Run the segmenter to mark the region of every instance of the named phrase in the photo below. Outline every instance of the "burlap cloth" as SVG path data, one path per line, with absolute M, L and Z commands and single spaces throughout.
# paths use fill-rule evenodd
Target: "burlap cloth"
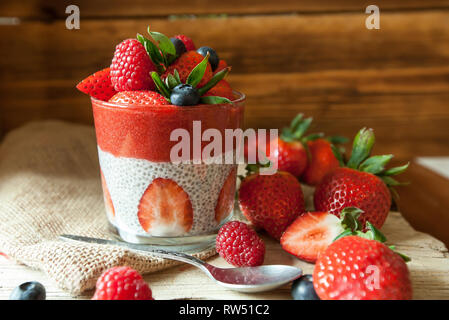
M 62 288 L 76 295 L 95 286 L 96 280 L 105 269 L 120 265 L 127 265 L 143 273 L 148 273 L 174 266 L 177 262 L 131 252 L 123 248 L 90 244 L 71 244 L 58 240 L 58 236 L 65 233 L 104 238 L 110 238 L 107 228 L 107 222 L 104 210 L 94 129 L 91 127 L 55 121 L 47 121 L 28 124 L 9 133 L 0 145 L 0 250 L 19 263 L 42 270 Z M 216 254 L 214 249 L 195 254 L 201 259 L 205 259 Z

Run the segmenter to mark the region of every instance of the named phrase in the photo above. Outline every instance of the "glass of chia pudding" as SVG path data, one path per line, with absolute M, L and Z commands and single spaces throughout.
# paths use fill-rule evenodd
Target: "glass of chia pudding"
M 236 144 L 226 145 L 225 136 L 226 129 L 234 130 L 242 127 L 245 98 L 243 94 L 234 92 L 235 98 L 232 103 L 214 104 L 200 104 L 192 106 L 162 105 L 130 105 L 91 98 L 96 132 L 102 184 L 107 217 L 111 225 L 124 241 L 162 246 L 187 247 L 196 248 L 213 244 L 218 228 L 231 218 L 234 206 L 237 166 L 235 162 L 226 162 L 222 159 L 231 156 L 235 160 Z M 195 135 L 194 122 L 200 123 L 201 137 L 206 130 L 211 129 L 221 137 L 222 154 L 214 154 L 214 160 L 219 158 L 223 161 L 195 161 Z M 179 143 L 179 139 L 172 139 L 171 135 L 177 128 L 189 133 L 189 151 L 181 163 L 171 161 L 172 148 Z M 200 140 L 201 153 L 211 141 Z

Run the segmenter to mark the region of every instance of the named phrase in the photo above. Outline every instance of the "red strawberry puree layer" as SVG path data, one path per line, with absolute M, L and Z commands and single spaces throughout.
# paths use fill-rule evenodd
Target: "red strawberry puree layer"
M 192 139 L 193 135 L 193 121 L 201 121 L 201 131 L 212 128 L 219 130 L 222 136 L 222 145 L 225 146 L 225 129 L 234 129 L 242 127 L 243 115 L 243 103 L 224 105 L 201 105 L 190 107 L 182 107 L 169 105 L 161 106 L 123 107 L 92 99 L 93 110 L 98 146 L 104 151 L 108 152 L 117 157 L 144 159 L 154 162 L 170 162 L 170 150 L 180 141 L 170 141 L 170 136 L 173 130 L 182 128 L 188 131 Z M 191 146 L 190 159 L 193 159 L 193 143 L 191 139 Z M 211 142 L 202 142 L 202 149 Z

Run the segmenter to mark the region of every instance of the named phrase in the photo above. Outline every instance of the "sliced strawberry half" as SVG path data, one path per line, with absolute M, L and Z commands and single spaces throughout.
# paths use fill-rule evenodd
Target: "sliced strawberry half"
M 237 169 L 233 168 L 226 179 L 220 192 L 217 203 L 215 209 L 215 219 L 218 224 L 222 221 L 229 216 L 233 209 L 235 200 L 236 178 L 236 173 Z
M 100 100 L 107 101 L 113 96 L 117 93 L 114 89 L 111 82 L 110 73 L 110 68 L 106 68 L 93 74 L 88 77 L 80 82 L 76 87 L 80 91 Z
M 192 204 L 188 195 L 177 183 L 170 179 L 156 178 L 149 186 L 144 193 L 138 206 L 138 219 L 143 229 L 155 236 L 180 236 L 190 231 L 193 223 L 193 211 Z
M 105 205 L 106 211 L 111 217 L 114 217 L 115 215 L 115 211 L 110 193 L 107 186 L 106 181 L 104 177 L 102 170 L 101 173 L 101 180 L 102 184 L 104 201 Z
M 325 251 L 328 246 L 332 243 L 334 239 L 342 233 L 344 229 L 339 218 L 327 212 L 307 212 L 296 219 L 286 230 L 283 234 L 280 241 L 282 248 L 286 251 L 302 260 L 314 263 L 318 258 L 321 253 Z

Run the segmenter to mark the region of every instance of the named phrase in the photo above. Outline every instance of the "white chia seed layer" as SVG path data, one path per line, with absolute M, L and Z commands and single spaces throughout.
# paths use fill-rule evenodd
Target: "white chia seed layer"
M 207 234 L 217 229 L 218 225 L 215 219 L 215 208 L 221 188 L 230 172 L 235 165 L 231 164 L 173 164 L 169 162 L 153 162 L 142 159 L 116 157 L 109 153 L 101 150 L 98 146 L 100 166 L 110 193 L 115 212 L 115 219 L 108 215 L 110 222 L 124 231 L 141 236 L 152 236 L 141 227 L 137 214 L 139 203 L 145 191 L 155 178 L 171 179 L 179 185 L 188 195 L 192 204 L 193 212 L 193 224 L 191 230 L 183 235 L 198 235 Z M 164 236 L 164 230 L 158 230 L 157 236 Z

